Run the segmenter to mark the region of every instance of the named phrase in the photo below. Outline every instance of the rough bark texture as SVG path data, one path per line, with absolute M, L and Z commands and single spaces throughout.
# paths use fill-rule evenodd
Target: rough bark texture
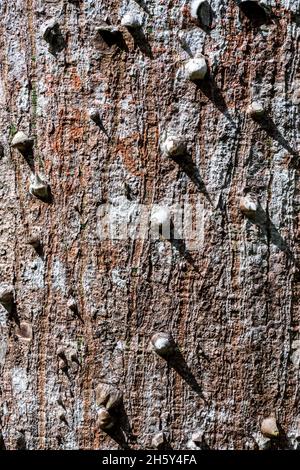
M 260 431 L 261 419 L 275 413 L 280 429 L 280 438 L 266 444 L 281 448 L 296 448 L 300 436 L 299 393 L 300 342 L 298 253 L 299 249 L 299 184 L 297 177 L 300 88 L 299 54 L 300 16 L 298 0 L 271 0 L 272 17 L 262 26 L 246 17 L 234 0 L 212 0 L 213 24 L 206 29 L 190 16 L 190 0 L 87 0 L 77 1 L 0 0 L 0 125 L 1 129 L 0 182 L 0 281 L 15 288 L 15 310 L 10 314 L 0 305 L 0 362 L 1 372 L 0 445 L 10 449 L 80 449 L 150 448 L 153 436 L 163 430 L 171 448 L 254 449 L 266 446 Z M 203 242 L 198 250 L 186 250 L 183 244 L 160 240 L 101 241 L 97 235 L 97 208 L 102 202 L 115 202 L 121 198 L 145 204 L 201 201 L 205 209 Z M 53 203 L 43 202 L 29 194 L 30 166 L 10 142 L 17 129 L 35 137 L 34 169 L 45 175 L 51 186 Z M 117 428 L 107 434 L 98 428 L 95 389 L 103 381 L 124 390 L 124 406 L 119 412 Z M 161 155 L 160 136 L 167 129 L 184 134 L 188 145 L 190 163 L 186 166 Z M 106 18 L 115 26 L 130 7 L 142 18 L 142 30 L 138 34 L 123 27 L 117 45 L 103 39 L 97 29 Z M 150 336 L 157 331 L 171 331 L 181 352 L 171 362 L 159 357 L 150 348 Z M 187 59 L 199 51 L 205 55 L 210 73 L 201 84 L 184 80 L 181 69 Z M 58 22 L 66 47 L 52 53 L 41 32 L 42 24 L 54 17 Z M 239 211 L 240 196 L 249 189 L 259 198 L 261 219 L 249 219 Z M 263 99 L 269 115 L 262 124 L 251 119 L 245 111 L 252 99 Z M 40 230 L 44 253 L 38 252 L 25 239 L 35 230 Z M 97 106 L 100 111 L 104 131 L 89 118 L 88 109 Z M 197 429 L 203 441 L 197 446 L 189 441 Z M 79 311 L 72 311 L 67 304 L 73 295 Z

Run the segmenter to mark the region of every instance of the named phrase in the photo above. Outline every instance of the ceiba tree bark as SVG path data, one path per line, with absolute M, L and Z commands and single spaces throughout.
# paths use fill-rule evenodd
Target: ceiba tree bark
M 222 449 L 297 448 L 300 434 L 299 411 L 299 188 L 298 175 L 300 86 L 299 63 L 300 14 L 298 1 L 268 1 L 264 14 L 258 3 L 214 0 L 199 8 L 197 18 L 192 18 L 189 0 L 17 1 L 2 0 L 0 5 L 1 77 L 0 108 L 1 144 L 0 176 L 1 180 L 0 283 L 14 287 L 14 305 L 11 312 L 0 305 L 0 365 L 1 369 L 0 446 L 7 449 L 88 449 L 151 448 L 155 442 L 177 449 Z M 150 239 L 100 240 L 97 231 L 97 209 L 103 204 L 115 204 L 119 199 L 148 206 L 155 204 L 202 204 L 205 230 L 201 244 L 189 251 L 184 240 Z M 102 431 L 99 426 L 96 389 L 104 383 L 123 393 L 123 401 L 115 413 L 116 423 L 112 430 Z M 161 152 L 161 137 L 167 131 L 184 137 L 188 154 L 174 160 Z M 184 78 L 182 72 L 185 62 L 199 53 L 205 58 L 209 70 L 203 80 L 194 82 Z M 171 333 L 177 348 L 173 356 L 164 358 L 151 349 L 151 336 L 160 332 Z M 29 192 L 31 172 L 42 174 L 51 188 L 51 200 L 43 201 Z M 34 138 L 33 155 L 24 155 L 9 144 L 18 130 Z M 267 441 L 261 434 L 262 419 L 275 416 L 280 436 Z M 259 213 L 250 217 L 240 210 L 240 198 L 250 193 L 256 200 Z M 251 101 L 263 102 L 265 114 L 262 120 L 255 120 L 245 112 Z M 130 10 L 139 18 L 142 26 L 133 30 L 120 25 L 122 16 Z M 45 32 L 45 22 L 57 21 L 54 33 Z M 91 107 L 99 111 L 98 123 L 89 116 Z

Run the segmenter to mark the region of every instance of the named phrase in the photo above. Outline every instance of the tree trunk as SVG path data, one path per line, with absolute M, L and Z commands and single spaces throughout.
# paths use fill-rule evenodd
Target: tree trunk
M 300 437 L 299 394 L 300 333 L 299 312 L 299 183 L 297 178 L 300 88 L 299 59 L 300 17 L 298 1 L 269 0 L 267 12 L 253 2 L 213 0 L 199 7 L 197 19 L 191 17 L 189 0 L 73 0 L 0 0 L 1 45 L 0 135 L 0 276 L 1 288 L 9 287 L 15 298 L 0 305 L 0 366 L 1 370 L 0 447 L 8 449 L 145 449 L 167 445 L 174 449 L 228 449 L 297 448 Z M 121 212 L 123 219 L 133 210 L 153 211 L 153 203 L 165 208 L 180 206 L 188 227 L 183 236 L 176 239 L 174 220 L 170 236 L 132 236 L 102 235 L 104 215 Z M 202 53 L 209 69 L 203 79 L 189 80 L 184 64 Z M 171 333 L 176 345 L 168 356 L 157 354 L 150 338 L 157 332 Z M 98 390 L 106 384 L 123 394 L 123 402 L 110 409 Z M 280 436 L 270 439 L 261 433 L 262 419 L 275 416 Z M 175 157 L 168 156 L 164 146 L 167 137 L 180 137 L 185 151 Z M 121 19 L 128 10 L 134 11 L 142 26 L 132 28 L 121 25 Z M 32 152 L 30 140 L 18 148 L 10 145 L 18 130 L 35 139 Z M 252 102 L 263 102 L 263 115 L 252 116 L 245 111 Z M 101 430 L 100 410 L 115 420 L 112 428 Z M 40 192 L 34 173 L 49 183 L 52 192 Z M 58 24 L 45 30 L 46 21 L 56 19 Z M 165 216 L 160 210 L 157 225 Z

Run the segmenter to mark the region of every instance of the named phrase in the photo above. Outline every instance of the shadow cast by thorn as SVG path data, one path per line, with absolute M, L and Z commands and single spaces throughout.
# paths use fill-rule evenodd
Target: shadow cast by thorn
M 170 238 L 170 243 L 174 246 L 181 256 L 183 256 L 188 263 L 192 266 L 195 272 L 199 272 L 199 270 L 192 255 L 191 254 L 188 250 L 185 243 L 184 239 L 174 238 L 173 235 Z
M 288 436 L 280 424 L 278 425 L 279 433 L 279 444 L 281 449 L 286 450 L 292 450 L 294 449 L 292 443 L 289 438 Z
M 241 2 L 236 0 L 241 12 L 242 17 L 246 18 L 251 26 L 255 27 L 259 27 L 265 24 L 269 24 L 269 12 L 255 1 L 251 0 Z
M 292 156 L 289 163 L 289 167 L 292 169 L 299 170 L 300 166 L 300 159 L 298 154 Z
M 49 46 L 49 52 L 56 58 L 58 53 L 62 52 L 62 50 L 66 47 L 66 43 L 64 38 L 60 32 L 59 34 L 55 35 L 55 36 L 52 43 Z
M 152 51 L 151 46 L 144 33 L 141 27 L 137 28 L 128 28 L 134 40 L 134 48 L 138 47 L 143 54 L 144 54 L 151 59 L 153 59 L 153 55 Z
M 114 30 L 113 32 L 107 29 L 110 25 L 108 24 L 102 27 L 104 29 L 99 28 L 98 33 L 101 39 L 105 42 L 107 46 L 111 47 L 114 45 L 121 50 L 126 52 L 130 51 L 124 39 L 123 35 L 121 31 Z
M 289 143 L 281 133 L 278 129 L 272 118 L 267 114 L 264 117 L 257 121 L 259 124 L 260 128 L 264 130 L 269 136 L 275 140 L 292 155 L 295 156 L 299 156 L 299 152 L 292 148 Z
M 199 446 L 198 446 L 200 450 L 211 450 L 210 446 L 209 445 L 203 437 L 202 440 Z
M 167 357 L 167 362 L 169 366 L 174 369 L 191 388 L 199 397 L 203 399 L 206 404 L 207 401 L 203 394 L 202 389 L 192 372 L 188 366 L 183 356 L 177 347 L 175 351 L 168 359 Z
M 81 315 L 77 306 L 75 307 L 71 310 L 74 316 L 75 316 L 82 322 L 80 323 L 84 323 L 83 317 Z
M 110 412 L 112 417 L 115 419 L 115 424 L 112 429 L 109 429 L 105 431 L 122 449 L 130 449 L 128 442 L 131 436 L 131 428 L 127 414 L 124 407 L 123 402 L 115 411 L 113 410 Z
M 12 302 L 14 303 L 7 307 L 6 306 L 4 307 L 8 314 L 9 319 L 14 321 L 18 326 L 20 326 L 20 322 L 17 310 L 17 307 L 15 302 Z
M 191 155 L 187 153 L 176 157 L 172 157 L 172 159 L 191 180 L 195 184 L 197 188 L 207 199 L 211 205 L 213 205 L 209 195 L 204 183 L 202 179 L 198 168 L 194 162 Z
M 291 12 L 291 21 L 296 23 L 297 26 L 300 27 L 300 13 Z
M 255 216 L 248 216 L 248 220 L 259 227 L 265 237 L 282 251 L 286 253 L 289 259 L 295 263 L 295 265 L 298 265 L 296 260 L 290 248 L 287 243 L 281 235 L 278 230 L 272 222 L 269 216 L 263 209 L 259 203 Z
M 106 434 L 112 439 L 123 449 L 130 449 L 130 447 L 127 442 L 126 436 L 121 428 L 115 425 L 112 429 L 106 430 Z
M 277 437 L 271 438 L 270 439 L 267 450 L 294 450 L 292 443 L 283 429 L 282 426 L 278 425 L 279 434 Z
M 21 430 L 23 431 L 19 431 L 19 437 L 17 438 L 16 445 L 16 449 L 19 450 L 27 450 L 27 446 L 25 436 L 25 431 Z
M 54 202 L 54 200 L 50 186 L 48 188 L 48 195 L 45 197 L 40 196 L 36 198 L 38 199 L 44 203 L 50 205 L 52 205 Z
M 42 245 L 41 244 L 36 247 L 33 247 L 34 250 L 39 257 L 43 260 L 44 260 L 44 250 Z
M 6 450 L 6 448 L 3 436 L 2 431 L 0 431 L 0 451 L 2 450 Z
M 23 153 L 20 149 L 20 152 L 24 158 L 24 159 L 28 165 L 32 173 L 34 173 L 35 169 L 34 164 L 34 153 L 33 149 L 31 149 L 24 152 Z
M 69 372 L 69 368 L 68 364 L 65 364 L 63 368 L 61 368 L 61 371 L 65 374 L 69 381 L 71 381 L 70 373 Z
M 96 121 L 95 119 L 94 121 L 95 125 L 108 137 L 109 137 L 109 135 L 105 128 L 102 120 L 100 116 L 98 116 Z
M 168 451 L 174 450 L 172 446 L 171 445 L 167 439 L 164 443 L 159 446 L 157 450 L 162 451 L 163 451 L 170 450 Z
M 60 419 L 61 423 L 63 423 L 68 427 L 70 427 L 68 422 L 65 416 L 61 416 Z
M 235 123 L 230 115 L 226 102 L 213 76 L 208 72 L 206 77 L 201 80 L 193 80 L 197 87 L 197 89 L 200 89 L 203 94 L 212 102 L 223 115 L 236 127 Z

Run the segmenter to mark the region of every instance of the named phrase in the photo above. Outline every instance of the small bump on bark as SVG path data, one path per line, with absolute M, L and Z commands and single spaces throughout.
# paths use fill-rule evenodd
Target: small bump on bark
M 258 208 L 257 200 L 256 200 L 255 196 L 248 194 L 240 199 L 240 209 L 243 214 L 249 217 L 250 216 L 251 217 L 255 216 L 256 213 Z
M 187 61 L 184 67 L 184 70 L 186 79 L 191 80 L 203 80 L 207 72 L 207 66 L 206 61 L 204 57 L 196 57 Z
M 122 392 L 117 388 L 109 384 L 101 383 L 96 388 L 96 401 L 97 405 L 103 407 L 109 411 L 118 408 L 122 404 L 123 396 Z
M 114 418 L 111 415 L 103 406 L 98 412 L 97 425 L 98 423 L 99 428 L 105 431 L 110 429 L 114 426 L 115 422 Z
M 259 101 L 254 101 L 248 106 L 247 110 L 247 114 L 252 118 L 255 119 L 259 119 L 263 117 L 265 113 L 265 111 L 263 103 Z
M 164 433 L 165 432 L 159 432 L 153 436 L 151 443 L 153 448 L 157 449 L 161 449 L 165 445 L 166 441 L 166 437 Z
M 152 336 L 151 341 L 154 352 L 156 352 L 159 356 L 163 357 L 167 357 L 171 355 L 175 352 L 175 344 L 173 339 L 170 333 L 161 332 L 157 332 L 159 333 L 156 333 Z
M 141 22 L 139 16 L 137 15 L 133 12 L 128 12 L 126 13 L 125 13 L 121 20 L 121 25 L 129 29 L 137 29 L 141 27 Z
M 23 131 L 18 131 L 14 136 L 11 142 L 11 147 L 18 149 L 21 154 L 26 157 L 32 153 L 33 146 L 34 142 L 34 140 L 32 137 L 28 137 Z
M 17 328 L 16 333 L 16 334 L 19 338 L 20 339 L 27 342 L 30 342 L 32 339 L 33 332 L 32 331 L 32 327 L 30 323 L 24 321 L 23 320 Z
M 166 136 L 161 145 L 161 147 L 162 151 L 165 156 L 172 157 L 181 156 L 185 154 L 186 150 L 186 144 L 183 138 L 179 135 L 173 135 L 171 134 Z
M 31 177 L 31 181 L 29 190 L 32 195 L 44 201 L 46 201 L 50 200 L 51 196 L 51 192 L 49 184 L 39 175 L 34 173 Z
M 274 417 L 266 417 L 261 423 L 261 430 L 262 434 L 266 437 L 272 438 L 280 436 L 279 435 L 279 431 L 276 420 Z

